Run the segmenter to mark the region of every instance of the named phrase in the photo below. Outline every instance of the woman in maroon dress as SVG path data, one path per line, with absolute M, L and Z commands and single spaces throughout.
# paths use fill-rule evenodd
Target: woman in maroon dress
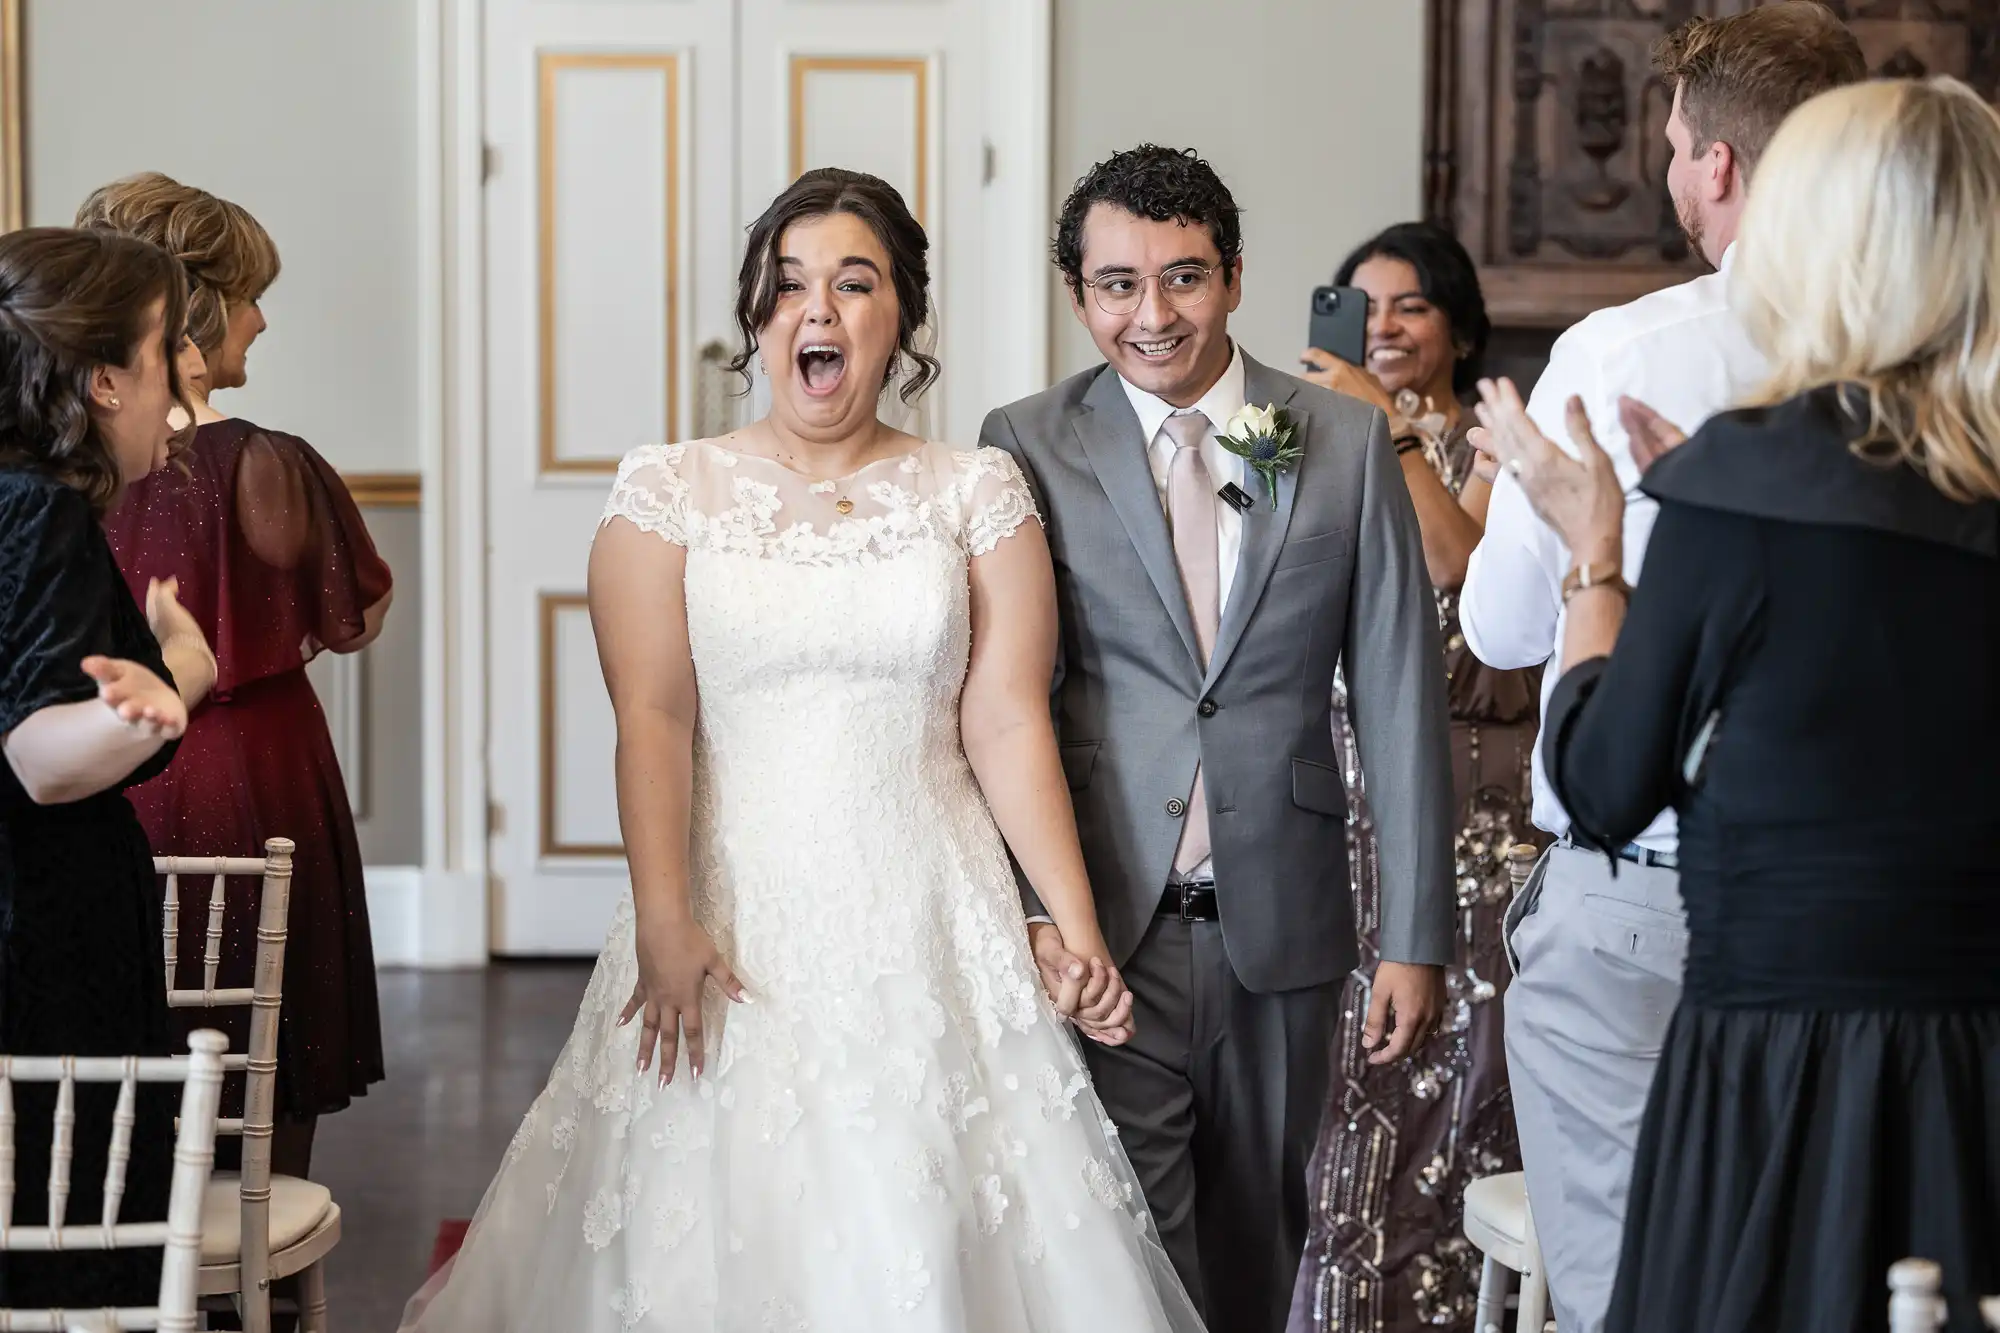
M 296 842 L 280 1027 L 274 1170 L 305 1176 L 317 1116 L 340 1109 L 384 1074 L 376 982 L 358 841 L 327 723 L 304 667 L 319 651 L 356 652 L 377 637 L 390 599 L 391 577 L 339 475 L 303 440 L 215 412 L 207 395 L 245 384 L 245 353 L 265 325 L 257 301 L 279 272 L 278 252 L 260 225 L 243 209 L 153 173 L 104 186 L 83 205 L 77 224 L 148 239 L 182 259 L 190 278 L 189 341 L 181 362 L 195 408 L 195 439 L 179 463 L 144 480 L 105 524 L 129 585 L 142 594 L 151 578 L 178 579 L 179 596 L 213 647 L 219 670 L 210 699 L 192 715 L 173 767 L 129 794 L 157 854 L 260 856 L 265 839 L 280 835 Z M 252 902 L 232 898 L 222 986 L 251 984 L 255 946 Z M 229 1026 L 233 1048 L 243 1050 L 249 1024 L 244 1010 L 198 1014 L 201 1025 Z M 198 966 L 201 936 L 183 933 L 183 968 Z M 192 891 L 183 909 L 199 911 L 206 884 Z

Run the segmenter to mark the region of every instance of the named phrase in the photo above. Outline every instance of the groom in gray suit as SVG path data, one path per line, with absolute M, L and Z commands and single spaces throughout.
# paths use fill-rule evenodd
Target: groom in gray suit
M 1133 995 L 1136 1034 L 1128 1044 L 1086 1046 L 1097 1090 L 1120 1129 L 1173 1263 L 1216 1333 L 1280 1333 L 1308 1225 L 1306 1170 L 1326 1093 L 1337 1002 L 1358 950 L 1347 862 L 1346 799 L 1330 719 L 1336 667 L 1344 670 L 1374 817 L 1381 871 L 1381 963 L 1370 994 L 1374 1062 L 1401 1059 L 1436 1023 L 1452 941 L 1451 780 L 1440 633 L 1414 513 L 1382 412 L 1256 364 L 1229 339 L 1226 322 L 1241 300 L 1241 234 L 1235 201 L 1210 167 L 1192 153 L 1144 145 L 1096 165 L 1065 202 L 1055 248 L 1074 306 L 1107 363 L 989 415 L 981 439 L 1014 455 L 1035 487 L 1054 557 L 1062 632 L 1051 702 L 1104 935 Z M 1248 405 L 1288 417 L 1299 456 L 1269 480 L 1219 443 L 1232 417 Z M 1024 886 L 1037 959 L 1055 995 L 1076 961 Z

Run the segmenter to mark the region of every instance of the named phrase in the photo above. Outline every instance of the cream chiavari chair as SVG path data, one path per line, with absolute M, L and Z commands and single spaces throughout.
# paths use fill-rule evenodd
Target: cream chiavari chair
M 1475 1333 L 1501 1333 L 1510 1290 L 1518 1273 L 1517 1326 L 1520 1330 L 1544 1330 L 1549 1304 L 1546 1276 L 1522 1172 L 1510 1172 L 1471 1181 L 1464 1194 L 1464 1229 L 1467 1239 L 1483 1256 L 1482 1276 L 1475 1312 Z M 1521 843 L 1511 847 L 1506 862 L 1515 895 L 1521 892 L 1540 854 L 1531 844 Z
M 15 1252 L 91 1251 L 164 1248 L 159 1301 L 155 1307 L 68 1311 L 0 1309 L 0 1333 L 122 1333 L 140 1330 L 186 1333 L 196 1330 L 203 1197 L 212 1166 L 226 1039 L 220 1032 L 202 1030 L 189 1035 L 190 1057 L 0 1056 L 0 1250 Z M 140 1084 L 182 1084 L 167 1219 L 157 1222 L 124 1222 L 120 1217 L 136 1119 L 137 1089 Z M 56 1083 L 47 1223 L 36 1226 L 13 1225 L 16 1114 L 12 1090 L 19 1083 Z M 77 1084 L 118 1084 L 100 1219 L 78 1223 L 66 1217 L 76 1133 L 75 1100 Z
M 270 1333 L 272 1282 L 298 1274 L 302 1333 L 326 1333 L 327 1314 L 322 1261 L 341 1239 L 341 1215 L 327 1188 L 312 1182 L 271 1173 L 271 1158 L 279 1024 L 294 842 L 276 837 L 267 842 L 265 858 L 155 858 L 156 872 L 165 877 L 165 952 L 170 1006 L 177 1008 L 249 1007 L 251 1015 L 246 1053 L 228 1058 L 227 1068 L 245 1073 L 244 1115 L 220 1121 L 218 1132 L 242 1137 L 242 1172 L 216 1174 L 209 1186 L 204 1211 L 199 1289 L 202 1296 L 235 1295 L 245 1333 Z M 217 988 L 228 892 L 260 885 L 254 984 L 248 988 Z M 208 880 L 201 986 L 181 987 L 178 962 L 183 883 Z
M 1891 1333 L 1937 1333 L 1945 1327 L 1949 1310 L 1941 1293 L 1943 1273 L 1939 1265 L 1931 1260 L 1912 1258 L 1902 1260 L 1891 1266 L 1888 1281 L 1891 1292 L 1889 1314 Z M 1982 1320 L 1989 1329 L 2000 1330 L 2000 1296 L 1983 1299 L 1979 1305 Z

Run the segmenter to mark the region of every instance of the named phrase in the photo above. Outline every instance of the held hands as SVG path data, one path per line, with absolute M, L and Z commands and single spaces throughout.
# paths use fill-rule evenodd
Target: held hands
M 144 665 L 132 661 L 92 655 L 81 662 L 81 670 L 98 683 L 100 699 L 113 710 L 122 722 L 160 740 L 167 741 L 178 739 L 185 731 L 188 719 L 187 708 L 179 693 Z
M 1367 1062 L 1375 1067 L 1394 1063 L 1411 1055 L 1439 1030 L 1445 994 L 1444 973 L 1442 967 L 1384 961 L 1378 964 L 1371 991 L 1370 1005 L 1363 1031 L 1363 1048 L 1371 1052 Z
M 1087 943 L 1084 952 L 1089 961 L 1068 949 L 1058 928 L 1051 924 L 1039 921 L 1029 926 L 1031 948 L 1051 1001 L 1059 1013 L 1073 1021 L 1086 1037 L 1105 1045 L 1121 1045 L 1131 1040 L 1135 1030 L 1132 1014 L 1132 997 L 1101 939 Z
M 1572 396 L 1566 406 L 1566 423 L 1578 456 L 1572 457 L 1543 435 L 1531 419 L 1511 379 L 1480 381 L 1480 403 L 1475 407 L 1486 437 L 1475 446 L 1491 455 L 1516 478 L 1535 512 L 1556 531 L 1580 563 L 1618 563 L 1622 546 L 1624 495 L 1613 464 L 1596 441 L 1580 397 Z
M 651 1067 L 657 1049 L 660 1085 L 670 1084 L 684 1039 L 690 1067 L 698 1080 L 706 1064 L 702 1006 L 706 984 L 711 978 L 734 1003 L 749 1003 L 741 985 L 707 933 L 690 918 L 660 920 L 642 916 L 636 924 L 635 941 L 639 975 L 634 991 L 618 1020 L 620 1027 L 644 1013 L 636 1064 L 641 1072 Z

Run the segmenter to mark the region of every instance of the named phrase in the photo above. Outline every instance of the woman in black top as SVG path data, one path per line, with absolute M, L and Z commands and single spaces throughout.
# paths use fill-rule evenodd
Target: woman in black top
M 1875 82 L 1826 94 L 1793 113 L 1761 161 L 1738 244 L 1731 299 L 1773 367 L 1767 406 L 1721 415 L 1687 441 L 1638 403 L 1623 412 L 1642 457 L 1676 446 L 1641 483 L 1661 504 L 1636 593 L 1618 581 L 1621 488 L 1573 401 L 1574 459 L 1538 435 L 1510 384 L 1482 386 L 1490 444 L 1574 554 L 1561 678 L 1543 737 L 1550 776 L 1583 839 L 1606 850 L 1623 844 L 1668 804 L 1681 816 L 1680 872 L 1690 937 L 1685 982 L 1642 1129 L 1609 1330 L 1833 1333 L 1886 1327 L 1888 1266 L 1912 1254 L 1942 1263 L 1953 1330 L 1981 1329 L 1975 1296 L 2000 1290 L 2000 666 L 2000 118 L 1963 84 Z
M 0 237 L 0 752 L 0 1051 L 10 1054 L 171 1054 L 161 947 L 161 902 L 145 837 L 121 790 L 163 769 L 191 708 L 214 680 L 214 659 L 169 585 L 152 588 L 143 614 L 120 573 L 98 520 L 126 486 L 167 460 L 169 410 L 182 393 L 172 364 L 185 319 L 186 279 L 178 262 L 144 242 L 83 232 L 39 228 Z M 150 1305 L 158 1301 L 159 1251 L 131 1253 L 10 1254 L 0 1260 L 0 1307 Z M 141 1089 L 121 1218 L 163 1219 L 170 1180 L 174 1100 L 163 1085 Z M 14 1224 L 45 1223 L 55 1086 L 41 1083 L 14 1090 Z M 67 1224 L 98 1222 L 116 1086 L 79 1087 Z

